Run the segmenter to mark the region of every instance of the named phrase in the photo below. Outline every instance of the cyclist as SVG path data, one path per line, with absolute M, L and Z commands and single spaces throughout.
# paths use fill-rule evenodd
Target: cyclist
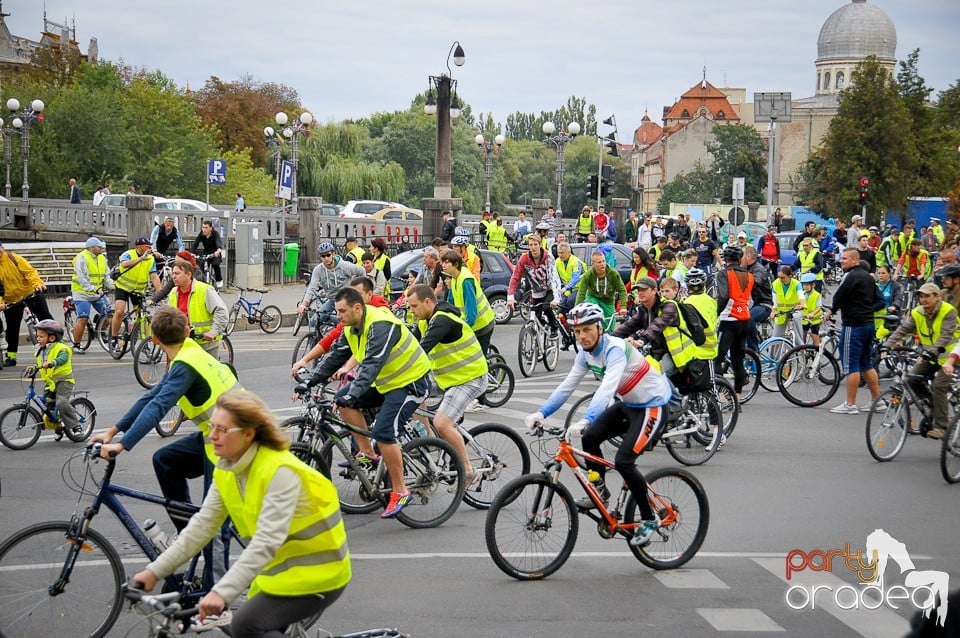
M 408 297 L 408 305 L 418 321 L 413 333 L 428 356 L 435 381 L 443 392 L 443 398 L 436 412 L 433 423 L 441 437 L 450 443 L 463 461 L 466 474 L 466 486 L 470 487 L 479 477 L 474 470 L 466 450 L 464 440 L 456 428 L 456 423 L 463 418 L 465 410 L 487 390 L 487 362 L 478 340 L 466 322 L 460 318 L 458 308 L 446 303 L 438 303 L 436 296 L 428 286 L 419 285 L 412 288 Z
M 114 313 L 111 323 L 111 349 L 116 347 L 124 313 L 128 302 L 135 307 L 142 303 L 148 284 L 152 284 L 155 291 L 160 291 L 161 283 L 157 273 L 155 257 L 151 250 L 149 238 L 140 237 L 136 240 L 134 248 L 122 253 L 118 261 L 118 276 L 115 282 L 115 290 Z
M 326 315 L 334 315 L 334 297 L 353 277 L 366 275 L 361 265 L 348 262 L 335 254 L 333 243 L 323 242 L 317 246 L 317 251 L 322 261 L 314 268 L 305 294 L 298 306 L 298 314 L 306 311 L 309 305 L 315 298 L 320 299 L 319 312 Z
M 428 374 L 430 370 L 430 361 L 404 324 L 388 310 L 367 306 L 360 293 L 351 288 L 344 288 L 335 295 L 336 312 L 346 327 L 331 352 L 307 382 L 296 386 L 296 394 L 303 394 L 312 386 L 325 383 L 352 357 L 358 362 L 355 378 L 337 392 L 335 400 L 345 421 L 357 427 L 368 428 L 360 408 L 380 407 L 370 432 L 372 439 L 357 437 L 359 447 L 358 460 L 372 464 L 380 460 L 373 450 L 372 441 L 376 441 L 388 471 L 393 489 L 381 518 L 394 518 L 410 501 L 410 491 L 405 488 L 401 449 L 396 439 L 400 425 L 406 422 L 429 394 Z
M 698 268 L 694 268 L 687 272 L 686 279 L 688 295 L 683 302 L 696 308 L 701 317 L 706 340 L 702 346 L 694 346 L 693 358 L 700 360 L 710 360 L 715 359 L 718 353 L 718 337 L 717 333 L 718 315 L 719 310 L 715 299 L 707 294 L 705 290 L 707 276 L 705 272 Z
M 739 398 L 746 381 L 746 372 L 744 366 L 746 343 L 750 330 L 750 304 L 757 302 L 754 276 L 740 264 L 742 252 L 736 245 L 725 249 L 723 256 L 726 265 L 717 278 L 717 306 L 719 310 L 719 344 L 717 361 L 721 366 L 728 352 L 734 375 L 734 388 Z
M 557 257 L 555 264 L 561 287 L 562 300 L 559 309 L 565 314 L 575 305 L 580 280 L 586 269 L 585 264 L 573 254 L 569 243 L 564 241 L 557 244 Z
M 104 296 L 104 290 L 114 284 L 109 275 L 106 257 L 103 253 L 106 248 L 106 243 L 96 237 L 91 237 L 86 240 L 85 248 L 73 258 L 73 273 L 71 285 L 71 292 L 76 308 L 77 320 L 73 328 L 72 340 L 75 353 L 85 353 L 79 342 L 87 328 L 92 306 L 102 315 L 108 314 L 109 304 Z
M 776 310 L 773 337 L 784 337 L 788 324 L 792 319 L 794 310 L 802 310 L 806 297 L 800 284 L 793 276 L 793 270 L 790 266 L 784 265 L 779 268 L 777 279 L 772 285 L 773 294 Z
M 652 260 L 646 250 L 640 247 L 633 249 L 632 258 L 632 268 L 630 273 L 628 293 L 632 290 L 633 284 L 640 279 L 646 277 L 650 277 L 656 280 L 659 278 L 660 272 L 659 268 L 656 262 Z M 664 249 L 664 254 L 670 249 Z M 660 255 L 662 260 L 663 254 Z
M 488 224 L 487 231 L 487 247 L 502 254 L 506 251 L 507 243 L 506 230 L 503 226 L 503 222 L 498 213 L 494 213 L 492 222 Z
M 207 267 L 212 268 L 214 275 L 216 288 L 220 290 L 223 286 L 223 280 L 221 267 L 223 243 L 219 232 L 213 228 L 213 222 L 210 220 L 203 220 L 201 230 L 194 243 L 193 252 L 201 254 L 207 262 Z
M 11 367 L 16 365 L 20 338 L 19 334 L 25 306 L 29 308 L 37 320 L 52 319 L 45 297 L 42 293 L 48 289 L 36 269 L 23 257 L 6 250 L 0 243 L 0 311 L 3 311 L 6 324 L 7 357 L 2 363 L 2 367 Z
M 362 258 L 365 252 L 362 248 L 359 247 L 357 239 L 355 236 L 348 236 L 345 240 L 345 254 L 343 259 L 349 262 L 361 266 Z
M 891 267 L 886 265 L 877 267 L 877 287 L 879 296 L 883 299 L 883 307 L 874 312 L 875 320 L 876 337 L 881 340 L 891 333 L 886 327 L 883 316 L 887 314 L 900 314 L 902 307 L 902 293 L 900 284 L 891 278 Z
M 754 278 L 754 285 L 751 295 L 753 303 L 749 310 L 750 317 L 747 341 L 747 347 L 752 350 L 758 351 L 760 342 L 758 324 L 767 322 L 773 310 L 773 294 L 770 279 L 770 271 L 761 261 L 755 247 L 749 245 L 743 251 L 740 263 Z
M 641 278 L 635 285 L 638 301 L 635 314 L 613 332 L 614 336 L 624 339 L 638 347 L 650 343 L 652 356 L 658 361 L 663 372 L 668 377 L 683 368 L 692 358 L 693 341 L 687 336 L 686 324 L 675 301 L 666 299 L 658 294 L 656 281 L 651 278 Z
M 361 264 L 366 276 L 373 284 L 375 293 L 379 295 L 384 295 L 387 287 L 387 281 L 384 273 L 374 265 L 375 260 L 373 254 L 366 252 L 362 255 Z
M 584 206 L 579 217 L 577 219 L 577 227 L 578 241 L 585 242 L 588 240 L 589 235 L 593 233 L 593 225 L 594 223 L 592 213 L 590 206 Z
M 152 231 L 150 239 L 153 251 L 162 256 L 166 254 L 173 245 L 177 251 L 182 251 L 186 248 L 182 237 L 176 225 L 173 217 L 165 217 L 162 225 L 155 225 Z
M 666 405 L 671 395 L 671 387 L 656 361 L 637 350 L 634 346 L 620 338 L 605 334 L 603 328 L 604 312 L 597 304 L 581 303 L 567 315 L 581 349 L 577 354 L 570 372 L 538 411 L 525 418 L 527 429 L 535 430 L 546 417 L 556 412 L 579 386 L 586 375 L 591 371 L 602 380 L 583 418 L 569 427 L 568 436 L 582 435 L 584 451 L 602 458 L 601 442 L 622 435 L 622 441 L 614 460 L 614 466 L 628 486 L 639 508 L 642 521 L 630 543 L 636 546 L 644 546 L 661 524 L 659 518 L 650 506 L 647 497 L 647 483 L 635 463 L 646 443 L 656 438 L 665 421 Z M 611 496 L 604 482 L 605 466 L 587 460 L 587 467 L 600 475 L 595 485 L 604 502 Z M 589 498 L 576 502 L 580 509 L 591 509 L 595 505 Z
M 223 300 L 214 288 L 203 282 L 195 280 L 196 263 L 194 259 L 187 259 L 177 256 L 171 274 L 175 286 L 171 291 L 167 299 L 169 305 L 180 310 L 187 318 L 190 325 L 191 336 L 212 356 L 217 357 L 228 322 L 228 310 Z
M 447 291 L 445 295 L 439 295 L 437 299 L 443 299 L 460 310 L 463 318 L 474 332 L 484 352 L 488 351 L 496 323 L 496 316 L 481 288 L 480 283 L 465 266 L 460 254 L 452 250 L 444 253 L 441 258 L 441 269 L 447 280 Z
M 72 432 L 79 427 L 79 418 L 70 401 L 75 385 L 72 364 L 72 349 L 62 342 L 64 330 L 61 324 L 51 319 L 39 321 L 36 327 L 37 339 L 36 365 L 42 380 L 45 382 L 47 410 L 53 411 L 54 405 L 59 411 L 60 421 Z M 49 428 L 55 427 L 55 440 L 62 438 L 64 430 L 62 426 L 49 423 L 45 414 L 43 423 Z
M 819 250 L 812 237 L 804 237 L 797 253 L 797 257 L 792 266 L 794 271 L 799 271 L 800 275 L 811 273 L 815 275 L 815 287 L 818 293 L 823 291 L 823 280 L 824 276 L 823 271 L 823 258 Z
M 581 278 L 577 298 L 577 304 L 588 302 L 596 304 L 603 309 L 606 319 L 605 327 L 609 330 L 613 323 L 613 317 L 616 312 L 616 303 L 618 299 L 625 307 L 627 298 L 627 293 L 619 272 L 614 268 L 609 266 L 602 251 L 596 248 L 591 255 L 591 268 L 587 270 Z
M 670 277 L 679 282 L 681 288 L 686 289 L 685 280 L 685 276 L 688 270 L 678 258 L 678 254 L 671 250 L 667 249 L 661 253 L 659 263 L 662 268 L 660 274 L 662 278 Z
M 813 345 L 820 346 L 819 331 L 823 316 L 822 295 L 816 289 L 817 277 L 812 273 L 801 274 L 800 281 L 805 297 L 803 304 L 801 322 L 804 340 L 810 335 Z
M 942 293 L 944 301 L 953 306 L 960 315 L 960 264 L 954 262 L 941 267 L 937 272 L 940 278 L 942 285 Z
M 937 357 L 936 364 L 921 358 L 911 371 L 912 375 L 921 378 L 907 380 L 919 397 L 927 396 L 927 380 L 933 379 L 931 390 L 933 406 L 933 429 L 926 435 L 930 438 L 942 439 L 945 434 L 949 415 L 949 391 L 952 381 L 952 375 L 947 375 L 941 368 L 946 362 L 949 354 L 957 344 L 958 326 L 957 311 L 953 306 L 941 300 L 940 290 L 935 284 L 925 283 L 918 289 L 919 305 L 906 314 L 897 329 L 885 342 L 891 346 L 896 345 L 908 337 L 918 334 L 921 347 Z
M 706 227 L 701 226 L 698 230 L 698 237 L 691 242 L 691 246 L 697 253 L 696 266 L 701 269 L 709 276 L 712 272 L 715 263 L 719 261 L 719 243 L 711 237 L 709 232 Z
M 528 251 L 521 255 L 510 279 L 508 290 L 508 304 L 511 310 L 516 309 L 515 294 L 521 278 L 525 276 L 530 288 L 530 303 L 540 322 L 544 323 L 544 314 L 553 336 L 559 332 L 559 325 L 553 312 L 547 311 L 551 307 L 557 307 L 561 298 L 559 277 L 553 262 L 553 258 L 549 251 L 544 249 L 539 237 L 534 235 L 527 239 Z M 578 295 L 578 300 L 583 289 L 581 285 L 581 291 Z
M 543 249 L 544 250 L 549 252 L 553 242 L 549 235 L 552 229 L 551 225 L 544 221 L 542 221 L 535 226 L 536 235 L 540 242 Z
M 470 252 L 469 248 L 470 244 L 469 237 L 464 235 L 457 235 L 451 241 L 450 245 L 452 250 L 459 255 L 469 271 L 478 282 L 480 280 L 481 272 L 481 261 L 479 255 Z
M 770 224 L 767 228 L 767 232 L 756 241 L 756 248 L 762 260 L 763 265 L 769 268 L 773 279 L 777 278 L 777 272 L 781 257 L 779 240 L 776 236 L 776 226 Z
M 923 281 L 929 278 L 932 273 L 932 269 L 933 263 L 928 252 L 922 249 L 922 241 L 918 238 L 912 240 L 909 245 L 909 249 L 902 254 L 899 260 L 894 273 L 894 277 L 898 279 L 903 276 Z
M 160 579 L 170 575 L 214 537 L 228 516 L 248 543 L 230 569 L 198 603 L 200 620 L 219 615 L 217 625 L 226 625 L 228 604 L 247 590 L 247 599 L 230 619 L 232 636 L 259 637 L 280 635 L 286 626 L 322 612 L 337 600 L 352 577 L 351 562 L 336 491 L 330 481 L 289 452 L 289 442 L 268 407 L 254 395 L 244 392 L 229 392 L 218 399 L 211 418 L 210 436 L 219 459 L 213 472 L 213 483 L 201 509 L 169 548 L 131 579 L 150 592 Z

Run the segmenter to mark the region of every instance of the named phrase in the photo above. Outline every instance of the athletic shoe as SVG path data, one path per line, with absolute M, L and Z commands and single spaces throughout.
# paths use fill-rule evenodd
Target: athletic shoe
M 586 511 L 593 509 L 597 507 L 593 500 L 587 496 L 583 498 L 579 499 L 575 503 L 579 510 Z M 599 482 L 594 483 L 594 486 L 599 492 L 605 507 L 608 502 L 610 497 L 610 492 L 603 482 Z
M 858 406 L 858 410 L 864 412 L 868 412 L 872 411 L 877 412 L 882 412 L 886 410 L 889 406 L 888 402 L 884 399 L 880 399 L 874 406 L 874 401 L 861 406 Z
M 201 620 L 198 615 L 192 618 L 193 627 L 193 631 L 198 633 L 208 631 L 215 628 L 229 626 L 232 620 L 232 613 L 228 608 L 218 615 L 208 615 Z
M 831 413 L 840 414 L 854 415 L 859 414 L 859 408 L 855 405 L 849 405 L 845 402 L 836 406 L 830 410 Z
M 4 367 L 15 367 L 17 364 L 17 360 L 8 356 L 5 360 L 3 366 Z
M 653 520 L 643 520 L 640 526 L 636 529 L 635 534 L 628 542 L 632 547 L 644 547 L 649 543 L 654 533 L 659 529 L 661 522 L 659 517 L 656 513 Z
M 939 428 L 935 428 L 930 430 L 927 434 L 927 438 L 935 439 L 939 440 L 944 438 L 945 434 L 944 430 Z
M 410 503 L 412 494 L 408 490 L 406 493 L 402 494 L 395 492 L 391 492 L 389 501 L 387 506 L 381 514 L 381 518 L 394 518 L 404 507 Z
M 368 470 L 372 470 L 376 468 L 381 457 L 377 456 L 371 457 L 362 451 L 358 451 L 355 457 L 357 462 Z M 350 468 L 351 464 L 346 460 L 338 463 L 338 467 L 343 468 Z
M 73 346 L 73 353 L 76 355 L 80 355 L 85 354 L 85 350 L 83 349 L 79 343 L 74 343 Z

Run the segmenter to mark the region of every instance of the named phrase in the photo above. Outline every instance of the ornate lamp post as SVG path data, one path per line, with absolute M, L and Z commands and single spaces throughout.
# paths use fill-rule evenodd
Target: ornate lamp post
M 304 111 L 293 123 L 289 123 L 289 116 L 284 112 L 278 112 L 275 116 L 276 123 L 281 127 L 280 131 L 276 131 L 270 126 L 265 127 L 264 131 L 269 146 L 276 149 L 276 163 L 278 183 L 281 178 L 280 165 L 280 146 L 283 142 L 279 135 L 289 140 L 292 169 L 290 192 L 291 210 L 294 214 L 298 213 L 297 184 L 298 156 L 298 141 L 301 136 L 308 137 L 310 133 L 309 127 L 313 122 L 313 117 L 311 113 Z M 281 207 L 282 243 L 286 238 L 286 207 Z
M 505 143 L 505 138 L 502 134 L 498 134 L 490 140 L 485 139 L 483 134 L 479 134 L 475 137 L 475 141 L 481 151 L 485 152 L 485 166 L 486 194 L 484 210 L 489 212 L 491 208 L 490 193 L 491 183 L 493 175 L 493 155 L 498 153 L 500 148 Z
M 6 104 L 12 118 L 9 125 L 5 125 L 4 121 L 0 118 L 0 126 L 4 135 L 5 143 L 6 177 L 5 195 L 9 200 L 11 193 L 10 170 L 12 151 L 12 135 L 20 133 L 22 142 L 21 149 L 23 167 L 22 199 L 27 200 L 29 196 L 28 166 L 29 162 L 29 132 L 32 124 L 43 120 L 42 113 L 45 107 L 44 103 L 38 99 L 33 100 L 29 106 L 20 111 L 20 101 L 15 98 L 10 98 Z
M 434 198 L 449 200 L 452 196 L 451 163 L 451 120 L 459 117 L 461 104 L 456 94 L 456 80 L 453 79 L 450 64 L 451 56 L 456 67 L 463 66 L 466 60 L 464 51 L 459 41 L 455 41 L 449 50 L 446 62 L 447 74 L 428 77 L 429 84 L 424 112 L 429 115 L 437 115 L 437 126 Z M 424 231 L 429 236 L 439 234 L 440 222 L 439 215 L 426 217 Z
M 575 121 L 570 122 L 565 129 L 561 129 L 558 133 L 554 123 L 550 121 L 545 121 L 542 126 L 542 131 L 547 137 L 547 141 L 552 143 L 556 146 L 557 157 L 556 180 L 557 184 L 556 207 L 555 213 L 557 218 L 562 217 L 562 190 L 564 171 L 564 162 L 565 146 L 577 136 L 581 132 L 581 127 L 579 123 Z

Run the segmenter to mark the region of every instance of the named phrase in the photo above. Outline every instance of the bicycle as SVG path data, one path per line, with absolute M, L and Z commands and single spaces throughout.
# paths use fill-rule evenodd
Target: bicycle
M 960 482 L 960 412 L 958 412 L 953 419 L 942 442 L 940 460 L 941 473 L 944 479 L 949 483 L 954 484 Z
M 760 371 L 759 384 L 766 390 L 770 392 L 778 391 L 776 380 L 778 373 L 780 362 L 785 354 L 791 349 L 804 344 L 802 327 L 799 310 L 793 309 L 785 312 L 777 312 L 776 316 L 786 316 L 787 328 L 785 336 L 779 337 L 772 336 L 761 342 L 756 352 L 760 362 Z
M 22 377 L 24 381 L 29 380 L 24 400 L 0 413 L 0 443 L 13 450 L 26 450 L 35 444 L 45 429 L 55 430 L 55 440 L 60 440 L 63 432 L 72 442 L 83 442 L 92 435 L 96 421 L 96 408 L 87 397 L 87 392 L 81 391 L 75 392 L 69 403 L 78 414 L 78 425 L 74 428 L 65 428 L 61 422 L 58 408 L 47 404 L 40 393 L 34 387 L 38 369 L 33 365 L 24 370 Z
M 839 388 L 843 379 L 840 366 L 835 356 L 831 352 L 839 336 L 840 329 L 833 324 L 826 329 L 826 335 L 821 328 L 820 346 L 807 344 L 795 347 L 785 353 L 778 365 L 777 386 L 783 396 L 792 403 L 800 407 L 814 407 L 824 404 L 832 398 Z
M 72 455 L 64 464 L 61 473 L 65 484 L 79 494 L 71 520 L 38 523 L 17 532 L 0 544 L 0 570 L 4 575 L 0 582 L 0 636 L 87 636 L 98 638 L 107 635 L 116 622 L 122 610 L 125 569 L 114 543 L 90 525 L 104 506 L 114 514 L 147 559 L 155 560 L 160 553 L 118 498 L 126 497 L 164 507 L 171 516 L 188 518 L 201 509 L 197 505 L 169 500 L 164 497 L 114 484 L 112 479 L 116 466 L 115 460 L 108 460 L 101 479 L 94 476 L 93 466 L 100 461 L 101 444 L 95 443 Z M 196 555 L 189 563 L 186 571 L 168 576 L 163 582 L 164 590 L 178 592 L 183 600 L 192 606 L 206 594 Z M 82 612 L 101 608 L 105 616 L 92 626 L 82 625 L 90 619 Z M 83 483 L 71 474 L 71 463 L 80 457 L 83 463 Z M 93 496 L 92 502 L 80 512 L 83 496 Z M 240 546 L 244 546 L 232 525 L 231 537 Z M 86 483 L 99 481 L 99 485 L 92 489 Z
M 542 361 L 545 369 L 550 372 L 556 368 L 559 360 L 560 342 L 560 333 L 549 330 L 533 313 L 526 321 L 520 331 L 518 346 L 518 355 L 520 371 L 525 378 L 532 375 L 538 361 Z M 553 313 L 553 308 L 546 307 L 543 311 Z
M 151 389 L 157 385 L 166 373 L 169 363 L 161 347 L 151 339 L 147 339 L 140 342 L 135 349 L 133 365 L 134 375 L 138 383 L 145 389 Z M 223 334 L 217 354 L 217 358 L 220 362 L 230 366 L 236 376 L 236 371 L 233 364 L 234 360 L 234 349 L 229 337 Z M 202 345 L 204 343 L 199 337 L 190 336 Z
M 96 321 L 92 316 L 87 319 L 86 328 L 79 343 L 82 350 L 86 351 L 97 334 L 99 323 L 107 316 L 112 316 L 112 309 L 105 314 L 100 313 L 94 304 L 91 308 L 92 313 L 96 313 Z M 75 303 L 72 296 L 68 295 L 63 299 L 62 308 L 64 319 L 64 325 L 65 333 L 72 341 L 73 335 L 73 330 L 78 318 L 76 312 Z M 35 337 L 30 337 L 35 345 Z M 31 327 L 28 322 L 28 329 Z
M 866 438 L 868 451 L 875 460 L 882 462 L 893 460 L 902 450 L 909 432 L 915 429 L 924 438 L 933 427 L 933 407 L 931 395 L 919 396 L 910 381 L 927 380 L 922 376 L 912 374 L 910 359 L 918 357 L 935 364 L 937 356 L 918 348 L 898 347 L 893 350 L 901 355 L 894 382 L 873 401 L 866 423 Z M 947 399 L 949 405 L 955 406 L 960 398 L 960 382 L 955 375 Z M 915 420 L 911 413 L 911 404 L 920 412 L 920 424 L 915 426 Z M 948 472 L 944 469 L 946 462 L 942 458 L 941 468 L 946 479 Z M 943 440 L 951 439 L 948 434 Z
M 756 351 L 746 348 L 744 354 L 744 362 L 745 384 L 742 389 L 739 399 L 740 405 L 745 404 L 753 398 L 761 384 L 761 378 L 766 368 L 776 366 L 777 362 L 768 361 L 763 363 Z M 734 374 L 730 367 L 732 363 L 730 359 L 730 355 L 728 351 L 719 366 L 715 371 L 729 380 L 733 378 Z
M 263 296 L 270 290 L 262 289 L 247 288 L 236 286 L 240 290 L 240 295 L 230 311 L 225 335 L 231 335 L 235 328 L 241 312 L 243 312 L 248 324 L 252 325 L 257 324 L 266 334 L 272 334 L 278 331 L 282 322 L 282 314 L 279 308 L 274 305 L 262 306 Z M 244 298 L 244 292 L 256 292 L 260 294 L 260 298 L 254 302 Z
M 386 506 L 392 488 L 385 463 L 381 462 L 372 467 L 361 463 L 355 456 L 350 435 L 370 438 L 370 432 L 347 423 L 336 413 L 333 401 L 324 397 L 321 391 L 303 400 L 312 401 L 318 418 L 301 421 L 301 433 L 289 450 L 306 463 L 328 476 L 336 487 L 342 511 L 349 514 L 364 514 Z M 413 528 L 438 527 L 453 515 L 464 496 L 465 479 L 463 463 L 448 442 L 432 437 L 418 437 L 405 441 L 401 447 L 405 485 L 412 495 L 411 502 L 395 517 L 403 524 Z
M 321 313 L 317 307 L 317 300 L 313 300 L 305 312 L 298 313 L 293 328 L 293 336 L 297 335 L 304 324 L 309 327 L 309 331 L 298 339 L 294 349 L 291 364 L 295 364 L 303 358 L 323 337 L 327 333 L 340 323 L 335 313 Z M 313 370 L 308 368 L 308 372 Z
M 195 279 L 211 286 L 215 286 L 216 279 L 210 262 L 216 258 L 215 254 L 192 253 L 197 263 L 197 270 L 195 274 Z
M 600 536 L 605 539 L 619 537 L 629 540 L 641 524 L 636 504 L 625 483 L 609 509 L 579 463 L 577 458 L 589 460 L 613 470 L 613 463 L 589 454 L 572 446 L 563 427 L 540 427 L 535 434 L 539 443 L 538 459 L 547 456 L 541 473 L 527 474 L 511 481 L 494 498 L 485 521 L 485 539 L 488 551 L 495 564 L 506 574 L 519 580 L 536 580 L 545 578 L 558 570 L 570 556 L 577 539 L 579 527 L 578 508 L 568 487 L 560 481 L 560 472 L 566 465 L 597 509 L 579 512 L 595 522 Z M 687 563 L 699 550 L 706 536 L 709 523 L 709 505 L 705 489 L 692 474 L 683 469 L 663 468 L 646 473 L 649 503 L 660 518 L 661 526 L 645 546 L 629 545 L 630 551 L 644 565 L 657 570 L 677 568 Z M 546 455 L 544 433 L 558 440 L 557 452 Z
M 152 334 L 151 328 L 152 312 L 141 299 L 140 303 L 133 306 L 125 312 L 121 319 L 121 325 L 117 337 L 117 343 L 113 347 L 112 323 L 113 313 L 101 315 L 97 323 L 96 331 L 100 345 L 108 352 L 113 359 L 120 360 L 127 351 L 135 351 L 137 344 L 149 340 Z

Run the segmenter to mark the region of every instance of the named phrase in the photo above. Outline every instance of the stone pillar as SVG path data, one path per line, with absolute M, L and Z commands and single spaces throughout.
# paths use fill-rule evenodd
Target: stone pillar
M 429 244 L 435 237 L 439 237 L 443 223 L 442 214 L 445 209 L 451 211 L 456 222 L 460 225 L 460 218 L 462 211 L 462 198 L 423 198 L 421 201 L 421 207 L 424 212 L 423 229 L 423 236 L 422 243 Z
M 629 198 L 611 198 L 611 209 L 613 219 L 616 225 L 617 233 L 617 243 L 623 243 L 624 231 L 624 225 L 627 218 L 627 210 L 630 204 Z
M 536 198 L 532 199 L 531 206 L 532 210 L 531 217 L 531 221 L 534 227 L 536 226 L 544 215 L 547 209 L 551 205 L 551 200 L 547 198 Z
M 321 240 L 320 224 L 321 220 L 320 214 L 321 210 L 321 199 L 314 197 L 301 197 L 298 202 L 299 206 L 299 236 L 303 238 L 305 246 L 305 251 L 308 255 L 312 255 Z
M 443 74 L 436 80 L 437 96 L 436 110 L 437 122 L 437 128 L 434 199 L 450 199 L 452 195 L 451 160 L 452 132 L 452 126 L 450 110 L 451 96 L 451 78 Z
M 758 218 L 758 210 L 760 206 L 760 203 L 751 201 L 752 202 L 747 202 L 748 212 L 747 217 L 748 221 L 755 222 L 759 221 Z
M 141 236 L 150 237 L 154 227 L 154 205 L 153 196 L 128 194 L 125 199 L 127 211 L 126 228 L 128 246 L 133 246 L 137 238 Z M 163 216 L 157 213 L 161 220 Z M 186 237 L 183 242 L 188 243 Z M 183 230 L 178 228 L 182 235 Z

